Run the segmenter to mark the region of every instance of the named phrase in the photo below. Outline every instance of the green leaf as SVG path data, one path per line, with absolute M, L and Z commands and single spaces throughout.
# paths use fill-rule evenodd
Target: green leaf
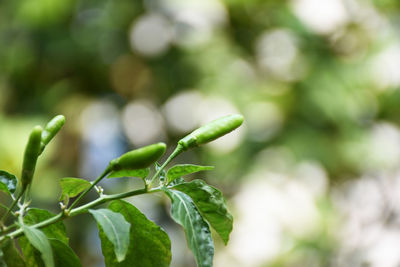
M 129 237 L 130 223 L 127 222 L 122 214 L 114 212 L 110 210 L 106 209 L 99 209 L 95 210 L 88 210 L 93 215 L 97 222 L 99 227 L 103 230 L 108 240 L 112 243 L 114 247 L 114 251 L 118 262 L 124 261 L 129 245 Z
M 183 164 L 181 165 L 176 165 L 170 168 L 167 173 L 168 183 L 169 185 L 169 183 L 177 178 L 190 174 L 202 171 L 215 169 L 214 168 L 213 166 L 203 166 L 187 164 Z
M 177 178 L 170 183 L 169 182 L 169 187 L 171 187 L 185 182 L 184 178 L 180 177 L 178 178 Z
M 202 215 L 218 233 L 226 245 L 229 239 L 229 235 L 232 230 L 233 226 L 233 219 L 232 215 L 228 212 L 225 200 L 221 192 L 217 189 L 207 184 L 202 180 L 194 180 L 188 183 L 183 183 L 176 185 L 171 188 L 181 191 L 190 196 Z
M 17 184 L 17 180 L 16 176 L 5 171 L 1 170 L 0 171 L 0 190 L 10 195 L 14 193 L 16 189 Z
M 20 237 L 18 241 L 24 256 L 27 266 L 32 267 L 39 267 L 44 266 L 40 256 L 40 252 L 33 248 L 30 243 L 25 237 Z M 48 238 L 56 239 L 68 245 L 68 240 L 69 242 L 66 232 L 66 230 L 64 225 L 62 221 L 55 223 L 40 229 Z M 56 215 L 46 210 L 34 208 L 28 210 L 28 211 L 24 218 L 24 223 L 27 225 L 32 225 L 48 219 Z
M 55 266 L 60 267 L 73 267 L 77 266 L 77 267 L 81 266 L 79 259 L 70 247 L 66 244 L 57 239 L 49 238 L 49 241 L 53 251 L 53 255 L 55 263 Z M 24 252 L 24 256 L 27 263 L 27 266 L 32 267 L 43 267 L 44 265 L 43 261 L 40 256 L 40 252 L 31 245 L 25 237 L 19 239 L 21 248 Z
M 132 226 L 129 233 L 130 241 L 127 255 L 124 261 L 118 263 L 113 251 L 113 246 L 111 243 L 106 237 L 103 231 L 100 231 L 100 235 L 102 247 L 102 251 L 105 258 L 106 266 L 111 267 L 167 267 L 170 265 L 171 257 L 171 244 L 168 235 L 161 228 L 151 221 L 146 218 L 136 207 L 125 201 L 120 200 L 116 200 L 111 202 L 108 208 L 113 211 L 122 214 L 125 218 Z
M 80 267 L 81 265 L 80 261 L 76 254 L 74 252 L 69 246 L 57 239 L 49 239 L 53 251 L 55 262 L 55 266 L 60 267 Z
M 69 240 L 66 231 L 65 226 L 62 221 L 55 223 L 54 223 L 43 228 L 41 228 L 41 230 L 48 238 L 52 238 L 57 239 L 63 242 L 68 245 Z M 46 210 L 36 208 L 32 208 L 31 210 L 30 208 L 24 218 L 24 223 L 28 225 L 32 225 L 48 219 L 56 215 Z
M 194 255 L 198 267 L 211 267 L 214 253 L 214 247 L 213 242 L 208 224 L 204 220 L 189 196 L 182 192 L 164 188 L 165 193 L 172 199 L 171 214 L 173 219 L 184 228 L 188 245 Z
M 18 243 L 23 253 L 24 258 L 27 266 L 32 267 L 44 267 L 44 264 L 42 258 L 41 260 L 41 255 L 39 251 L 33 247 L 25 236 L 18 238 Z
M 24 261 L 15 246 L 14 240 L 7 239 L 2 245 L 1 250 L 1 251 L 3 255 L 2 260 L 2 261 L 0 259 L 0 262 L 2 262 L 5 264 L 4 266 L 20 267 L 24 267 L 26 266 Z
M 34 247 L 41 253 L 41 257 L 46 267 L 55 267 L 54 262 L 52 249 L 49 241 L 44 233 L 40 230 L 26 225 L 22 225 L 21 227 L 24 232 L 26 237 L 32 245 Z
M 77 267 L 81 266 L 79 259 L 74 252 L 68 245 L 61 241 L 53 238 L 48 238 L 49 241 L 52 248 L 54 260 L 55 262 L 55 266 L 60 267 L 73 267 L 77 266 Z M 31 245 L 25 237 L 19 238 L 20 247 L 24 252 L 24 256 L 29 267 L 43 267 L 44 265 L 43 261 L 40 256 L 40 252 Z
M 149 174 L 150 170 L 149 168 L 143 168 L 145 169 L 128 170 L 124 170 L 114 171 L 109 174 L 107 178 L 112 178 L 129 177 L 137 177 L 142 179 L 146 178 Z
M 91 186 L 91 183 L 88 181 L 83 179 L 67 177 L 68 178 L 62 178 L 60 181 L 62 192 L 62 196 L 61 194 L 60 200 L 68 199 L 76 196 Z

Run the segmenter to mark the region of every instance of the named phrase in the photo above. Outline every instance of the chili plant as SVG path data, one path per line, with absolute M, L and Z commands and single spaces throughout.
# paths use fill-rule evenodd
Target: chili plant
M 50 142 L 64 124 L 65 118 L 60 114 L 50 121 L 43 130 L 40 126 L 34 127 L 29 137 L 25 150 L 20 180 L 14 175 L 5 171 L 0 171 L 0 190 L 4 192 L 11 198 L 9 206 L 0 205 L 5 210 L 0 220 L 0 266 L 18 267 L 23 266 L 69 266 L 73 267 L 81 266 L 79 259 L 68 244 L 68 239 L 63 220 L 68 218 L 87 213 L 92 215 L 98 225 L 101 244 L 106 266 L 124 266 L 153 267 L 169 266 L 171 259 L 171 244 L 168 236 L 163 229 L 148 219 L 133 205 L 123 200 L 128 197 L 159 192 L 166 194 L 171 200 L 171 216 L 175 222 L 182 226 L 186 235 L 188 245 L 199 267 L 212 266 L 214 250 L 210 227 L 214 228 L 225 244 L 227 244 L 232 227 L 233 218 L 228 211 L 222 193 L 202 180 L 185 181 L 185 176 L 196 172 L 213 169 L 213 167 L 187 164 L 176 165 L 166 169 L 170 161 L 186 150 L 214 140 L 234 130 L 242 124 L 244 118 L 240 115 L 231 115 L 220 118 L 197 129 L 180 140 L 176 147 L 163 164 L 159 165 L 157 161 L 166 151 L 166 144 L 157 143 L 128 152 L 111 161 L 102 174 L 92 182 L 79 178 L 64 178 L 60 180 L 61 192 L 59 213 L 55 214 L 43 209 L 31 207 L 30 190 L 37 160 Z M 102 179 L 133 177 L 141 178 L 144 183 L 143 188 L 115 194 L 105 194 L 104 190 L 97 185 Z M 98 198 L 83 204 L 82 199 L 93 189 L 98 192 Z M 96 208 L 106 202 L 108 207 Z

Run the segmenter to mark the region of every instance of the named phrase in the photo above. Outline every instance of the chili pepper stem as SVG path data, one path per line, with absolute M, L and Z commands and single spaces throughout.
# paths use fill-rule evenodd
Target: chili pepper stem
M 109 201 L 130 197 L 143 194 L 159 192 L 162 189 L 156 188 L 151 190 L 147 190 L 143 188 L 144 189 L 140 189 L 118 194 L 109 195 L 105 195 L 79 207 L 72 209 L 67 215 L 64 210 L 53 217 L 46 220 L 40 222 L 30 226 L 36 228 L 41 228 L 53 224 L 62 220 L 69 217 L 73 217 L 80 214 L 85 213 L 91 208 L 92 208 Z M 12 238 L 16 238 L 23 235 L 23 230 L 20 228 L 6 235 L 0 237 L 0 243 L 5 240 L 6 237 Z
M 31 204 L 31 196 L 30 198 L 31 190 L 31 184 L 29 184 L 26 189 L 25 192 L 25 194 L 23 196 L 23 204 L 21 205 L 27 206 L 25 207 L 29 206 L 30 202 Z
M 178 144 L 174 151 L 171 154 L 167 159 L 160 167 L 158 170 L 151 179 L 149 183 L 146 187 L 151 189 L 153 184 L 155 180 L 160 174 L 163 169 L 177 156 L 182 152 L 185 150 L 181 144 Z
M 19 213 L 18 220 L 19 225 L 22 225 L 20 226 L 24 225 L 23 217 L 28 204 L 24 202 L 21 206 L 20 204 L 20 209 L 18 213 Z
M 12 229 L 18 226 L 17 223 L 13 223 L 13 224 L 8 226 L 3 229 L 2 230 L 0 233 L 0 234 L 4 235 L 12 231 Z
M 110 170 L 109 168 L 106 168 L 104 172 L 94 181 L 92 183 L 90 187 L 85 190 L 82 194 L 80 194 L 78 198 L 71 204 L 69 208 L 65 210 L 65 213 L 70 213 L 73 207 L 77 205 L 80 200 L 94 187 L 105 177 L 109 174 Z
M 18 195 L 13 201 L 11 205 L 4 215 L 2 217 L 0 220 L 0 222 L 2 225 L 4 221 L 5 221 L 9 214 L 18 202 L 21 197 L 25 192 L 26 191 L 26 187 L 24 188 L 20 191 Z

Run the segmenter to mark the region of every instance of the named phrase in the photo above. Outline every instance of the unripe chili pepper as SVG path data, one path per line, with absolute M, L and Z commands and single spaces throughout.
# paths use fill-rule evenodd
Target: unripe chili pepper
M 244 119 L 242 115 L 237 114 L 233 114 L 219 118 L 195 130 L 191 133 L 180 140 L 177 144 L 181 145 L 184 150 L 203 144 L 210 142 L 232 131 L 241 125 Z
M 126 169 L 139 169 L 147 167 L 156 161 L 165 153 L 166 149 L 166 145 L 163 143 L 157 143 L 147 146 L 133 150 L 124 154 L 118 158 L 111 161 L 107 169 L 111 171 Z
M 22 170 L 21 179 L 22 189 L 24 190 L 32 181 L 38 156 L 39 156 L 40 152 L 41 139 L 42 133 L 42 127 L 38 126 L 35 126 L 32 131 L 29 137 L 28 142 L 26 146 L 24 154 Z
M 65 117 L 62 115 L 58 115 L 53 118 L 53 119 L 49 121 L 42 133 L 41 138 L 41 150 L 40 152 L 41 154 L 45 147 L 53 138 L 59 131 L 65 123 Z

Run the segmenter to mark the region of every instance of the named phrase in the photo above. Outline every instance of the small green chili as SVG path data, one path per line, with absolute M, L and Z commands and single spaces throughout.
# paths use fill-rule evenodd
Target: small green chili
M 25 150 L 22 169 L 21 180 L 22 189 L 25 190 L 28 185 L 32 182 L 33 177 L 37 160 L 40 153 L 41 138 L 42 132 L 42 126 L 35 126 L 32 131 L 29 137 Z
M 210 142 L 232 131 L 241 125 L 244 119 L 242 115 L 237 114 L 233 114 L 219 118 L 195 130 L 191 133 L 180 140 L 177 144 L 181 145 L 184 150 L 203 144 Z
M 65 123 L 65 117 L 62 115 L 58 115 L 48 122 L 43 131 L 41 137 L 41 142 L 40 153 L 42 153 L 47 144 L 50 142 L 59 131 Z
M 147 167 L 156 161 L 165 153 L 166 149 L 166 145 L 163 143 L 157 143 L 147 146 L 133 150 L 124 154 L 118 158 L 111 161 L 107 169 L 111 171 L 126 169 L 139 169 Z

